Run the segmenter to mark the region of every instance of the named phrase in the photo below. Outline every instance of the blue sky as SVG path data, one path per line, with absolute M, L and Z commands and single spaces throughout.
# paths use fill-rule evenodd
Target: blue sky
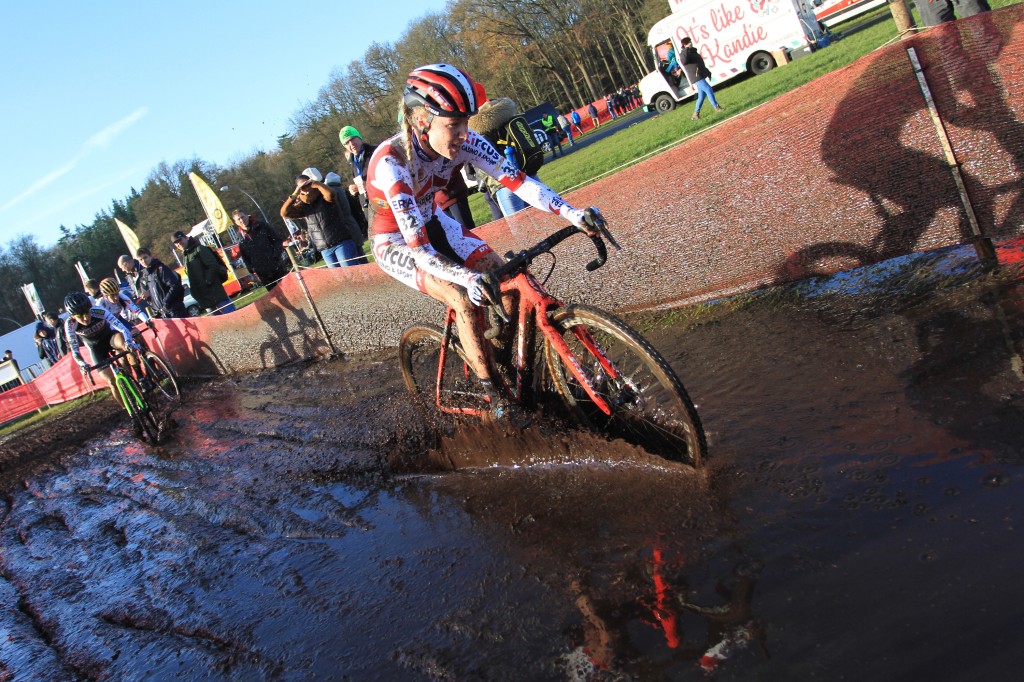
M 3 8 L 4 35 L 0 43 L 0 215 L 0 247 L 6 248 L 19 234 L 32 234 L 43 247 L 57 243 L 60 225 L 91 224 L 96 214 L 143 185 L 149 173 L 162 161 L 170 163 L 194 157 L 225 166 L 260 149 L 275 149 L 278 136 L 289 131 L 287 120 L 328 82 L 331 72 L 361 58 L 372 42 L 395 43 L 413 20 L 443 9 L 446 0 L 333 1 L 303 4 L 261 0 L 152 3 L 96 0 L 89 2 L 8 3 Z

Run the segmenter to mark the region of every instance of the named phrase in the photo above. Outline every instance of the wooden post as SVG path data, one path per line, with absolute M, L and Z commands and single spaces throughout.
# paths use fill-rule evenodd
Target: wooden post
M 907 0 L 888 0 L 889 7 L 899 34 L 902 39 L 912 34 L 911 31 L 915 26 L 911 12 Z

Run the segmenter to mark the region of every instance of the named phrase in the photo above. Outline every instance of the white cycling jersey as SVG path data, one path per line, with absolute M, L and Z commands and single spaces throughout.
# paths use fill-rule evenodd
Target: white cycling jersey
M 529 204 L 543 211 L 560 215 L 578 226 L 583 226 L 583 211 L 569 205 L 549 187 L 527 176 L 507 161 L 482 135 L 470 130 L 458 154 L 452 160 L 441 156 L 432 160 L 414 139 L 414 157 L 407 163 L 402 134 L 395 135 L 378 146 L 369 163 L 367 173 L 367 196 L 375 206 L 373 249 L 378 265 L 396 279 L 423 291 L 422 274 L 427 273 L 465 287 L 477 272 L 472 269 L 473 263 L 492 250 L 485 243 L 445 214 L 435 203 L 435 193 L 448 186 L 451 176 L 467 163 L 495 179 Z M 439 253 L 432 243 L 427 228 L 432 223 L 442 230 L 454 252 L 463 262 L 459 263 Z

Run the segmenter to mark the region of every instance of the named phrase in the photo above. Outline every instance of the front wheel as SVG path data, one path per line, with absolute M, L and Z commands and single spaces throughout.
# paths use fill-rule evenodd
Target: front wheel
M 121 374 L 116 377 L 118 390 L 123 404 L 132 419 L 135 434 L 141 441 L 155 445 L 159 443 L 159 425 L 144 397 L 141 387 L 131 377 Z
M 706 456 L 706 439 L 697 411 L 679 379 L 663 357 L 641 336 L 622 321 L 603 311 L 587 306 L 570 306 L 554 312 L 551 321 L 580 365 L 587 380 L 612 409 L 608 416 L 597 407 L 551 343 L 545 342 L 545 355 L 555 386 L 572 414 L 580 423 L 642 447 L 649 452 L 667 459 L 687 462 L 700 468 Z
M 654 101 L 654 107 L 659 114 L 663 114 L 673 110 L 676 105 L 676 100 L 668 94 L 659 94 Z

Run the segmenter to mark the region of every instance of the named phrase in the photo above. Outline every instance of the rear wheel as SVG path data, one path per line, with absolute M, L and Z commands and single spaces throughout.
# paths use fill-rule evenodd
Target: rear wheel
M 759 75 L 767 72 L 773 69 L 776 65 L 775 58 L 768 52 L 762 51 L 758 51 L 751 56 L 749 62 L 749 70 L 755 75 Z
M 408 328 L 403 334 L 399 347 L 400 363 L 405 384 L 415 397 L 421 408 L 429 412 L 436 412 L 438 408 L 438 395 L 437 382 L 440 354 L 444 332 L 433 324 Z M 453 337 L 447 352 L 442 385 L 440 391 L 440 404 L 448 408 L 472 408 L 486 410 L 487 406 L 478 381 L 465 359 L 464 353 L 457 339 Z
M 611 415 L 605 415 L 592 400 L 550 343 L 545 342 L 545 355 L 554 384 L 573 416 L 584 425 L 642 447 L 652 454 L 701 466 L 706 456 L 706 439 L 697 411 L 679 379 L 669 365 L 647 341 L 623 322 L 603 311 L 587 306 L 572 306 L 556 311 L 551 320 L 582 367 L 584 375 L 611 408 Z M 618 375 L 614 377 L 604 368 L 598 355 L 587 349 L 581 339 L 592 339 L 601 353 L 611 362 Z
M 132 420 L 135 434 L 141 441 L 155 445 L 159 443 L 159 425 L 143 396 L 141 388 L 135 380 L 125 375 L 120 375 L 117 379 L 117 385 L 122 401 Z

